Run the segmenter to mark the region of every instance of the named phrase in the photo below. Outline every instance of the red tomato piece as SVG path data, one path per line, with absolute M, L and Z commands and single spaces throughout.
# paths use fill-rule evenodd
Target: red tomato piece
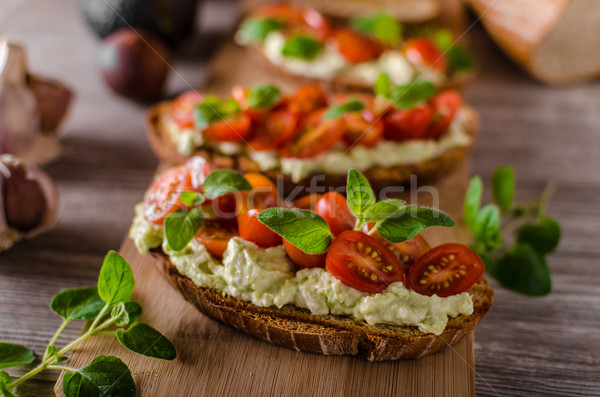
M 351 63 L 356 64 L 374 59 L 384 50 L 378 42 L 347 28 L 336 29 L 333 35 L 334 44 L 338 50 L 347 61 Z
M 346 198 L 339 193 L 335 192 L 328 192 L 321 197 L 317 202 L 316 209 L 316 213 L 326 220 L 330 228 L 331 233 L 335 236 L 343 232 L 344 231 L 353 229 L 356 222 L 355 218 L 350 211 L 347 204 Z
M 160 225 L 164 223 L 166 216 L 178 209 L 186 207 L 180 200 L 180 196 L 184 191 L 191 190 L 191 182 L 189 170 L 184 166 L 179 166 L 167 170 L 156 177 L 156 178 L 146 193 L 144 198 L 145 210 L 145 218 L 149 221 Z
M 448 128 L 462 105 L 462 98 L 459 92 L 455 90 L 448 90 L 437 94 L 431 99 L 430 104 L 433 110 L 432 121 L 429 129 L 426 134 L 426 138 L 435 138 L 444 133 Z
M 479 256 L 465 245 L 448 243 L 435 247 L 426 253 L 410 268 L 407 278 L 407 287 L 421 294 L 430 296 L 435 294 L 442 297 L 458 294 L 467 291 L 483 274 L 485 270 L 483 262 Z
M 402 265 L 390 250 L 378 240 L 359 231 L 345 231 L 337 236 L 328 250 L 326 258 L 326 268 L 332 275 L 348 286 L 367 293 L 377 293 L 383 291 L 392 283 L 396 281 L 403 281 L 405 276 Z
M 286 252 L 292 261 L 300 268 L 325 267 L 326 253 L 314 255 L 312 254 L 308 254 L 296 247 L 287 240 L 283 238 L 283 244 Z
M 263 209 L 250 209 L 239 214 L 237 218 L 238 222 L 239 234 L 245 240 L 250 241 L 261 247 L 265 248 L 282 244 L 282 238 L 257 219 L 258 215 Z
M 313 157 L 328 150 L 341 140 L 345 130 L 343 121 L 340 118 L 328 120 L 321 119 L 325 110 L 323 109 L 309 115 L 301 127 L 296 139 L 283 148 L 282 155 L 286 157 L 308 158 Z
M 278 3 L 273 4 L 266 4 L 256 8 L 252 13 L 253 17 L 272 18 L 280 21 L 284 24 L 286 29 L 291 33 L 306 33 L 322 41 L 329 37 L 332 29 L 331 26 L 325 17 L 317 11 L 311 8 L 288 4 Z
M 423 138 L 427 133 L 432 120 L 432 110 L 426 103 L 407 110 L 394 109 L 390 111 L 384 116 L 385 124 L 385 130 L 384 135 L 386 139 L 399 141 L 403 140 Z
M 367 147 L 371 147 L 377 144 L 382 138 L 384 131 L 384 121 L 378 117 L 369 109 L 366 109 L 360 112 L 347 113 L 341 117 L 345 125 L 345 132 L 344 139 L 348 145 L 360 144 Z
M 257 151 L 274 150 L 294 139 L 299 118 L 297 114 L 288 110 L 277 110 L 267 114 L 262 121 L 258 124 L 254 130 L 253 136 L 248 143 L 251 148 Z
M 239 141 L 245 137 L 249 131 L 251 121 L 249 116 L 242 114 L 236 114 L 226 118 L 225 120 L 212 123 L 207 126 L 203 131 L 206 136 L 211 140 L 218 141 L 236 142 Z
M 270 179 L 262 174 L 258 173 L 246 173 L 244 176 L 252 186 L 253 189 L 249 192 L 243 192 L 242 195 L 244 201 L 240 207 L 242 211 L 248 209 L 253 208 L 264 209 L 274 207 L 278 205 L 280 201 L 280 197 L 276 187 Z
M 296 208 L 314 211 L 316 207 L 318 201 L 322 196 L 322 194 L 313 193 L 315 194 L 310 194 L 302 197 L 298 199 L 293 202 L 293 206 Z
M 206 247 L 210 254 L 217 258 L 221 259 L 229 241 L 232 237 L 237 236 L 237 232 L 234 227 L 215 220 L 205 220 L 201 229 L 196 233 L 195 238 L 196 240 Z
M 399 243 L 391 243 L 382 237 L 377 232 L 373 236 L 384 244 L 396 257 L 403 265 L 404 269 L 408 272 L 409 268 L 423 255 L 430 250 L 430 247 L 426 240 L 419 234 L 412 239 Z
M 195 121 L 195 106 L 203 101 L 203 95 L 195 91 L 186 91 L 177 97 L 173 102 L 170 111 L 170 115 L 174 122 L 181 128 L 190 128 L 194 127 Z
M 444 55 L 432 41 L 424 38 L 414 38 L 406 41 L 403 47 L 403 51 L 407 59 L 414 65 L 424 68 L 430 68 L 445 74 L 448 68 L 447 61 Z
M 201 192 L 204 181 L 208 175 L 212 172 L 212 168 L 208 162 L 205 157 L 199 156 L 195 156 L 186 161 L 186 166 L 190 172 L 191 180 L 191 185 L 194 190 Z
M 328 106 L 328 101 L 327 96 L 323 89 L 316 85 L 303 85 L 298 88 L 296 92 L 289 101 L 288 109 L 302 115 L 307 115 Z

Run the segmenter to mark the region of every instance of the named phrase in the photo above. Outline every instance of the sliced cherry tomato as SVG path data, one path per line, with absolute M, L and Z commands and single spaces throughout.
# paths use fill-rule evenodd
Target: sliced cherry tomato
M 459 92 L 455 90 L 448 90 L 437 94 L 431 99 L 430 104 L 433 110 L 432 123 L 426 134 L 426 137 L 431 138 L 436 138 L 447 130 L 462 105 L 462 98 Z
M 156 224 L 163 224 L 167 215 L 176 210 L 185 207 L 179 198 L 183 191 L 191 190 L 191 180 L 189 170 L 184 166 L 177 166 L 159 174 L 146 193 L 144 198 L 146 219 Z
M 194 127 L 194 122 L 195 114 L 194 112 L 195 106 L 203 101 L 203 95 L 195 91 L 186 91 L 180 95 L 174 100 L 170 110 L 170 116 L 180 128 L 190 128 Z
M 312 254 L 308 254 L 296 247 L 287 240 L 283 238 L 283 244 L 286 252 L 290 258 L 296 265 L 297 267 L 302 268 L 325 267 L 326 253 L 314 255 Z
M 371 147 L 377 144 L 382 138 L 384 131 L 384 122 L 369 109 L 366 109 L 360 112 L 347 113 L 342 116 L 342 119 L 345 125 L 345 131 L 344 140 L 350 145 L 359 144 L 367 147 Z
M 217 258 L 221 259 L 229 241 L 233 237 L 238 235 L 235 227 L 216 220 L 205 220 L 201 229 L 196 233 L 195 238 L 196 240 L 206 247 L 210 254 Z
M 423 104 L 407 110 L 393 109 L 384 116 L 385 124 L 385 131 L 384 135 L 386 139 L 399 141 L 403 140 L 423 138 L 428 131 L 432 118 L 432 111 L 430 106 Z
M 252 13 L 253 16 L 266 18 L 267 17 L 276 19 L 284 23 L 287 30 L 293 33 L 301 32 L 310 34 L 320 40 L 325 40 L 331 33 L 331 26 L 324 16 L 317 11 L 311 8 L 288 4 L 278 3 L 273 4 L 266 4 L 256 8 Z
M 407 278 L 407 287 L 421 294 L 430 296 L 435 294 L 442 297 L 458 294 L 466 291 L 483 275 L 485 268 L 482 260 L 476 253 L 464 245 L 448 243 L 435 247 L 426 253 L 410 268 Z
M 405 276 L 402 265 L 390 250 L 378 240 L 359 231 L 344 231 L 335 238 L 327 253 L 326 260 L 326 267 L 328 271 L 346 285 L 361 291 L 369 293 L 375 293 L 383 291 L 392 283 L 396 281 L 403 281 Z
M 430 247 L 426 240 L 419 234 L 412 239 L 399 243 L 391 243 L 376 233 L 373 237 L 377 238 L 380 241 L 389 249 L 403 265 L 404 269 L 408 272 L 409 268 L 423 255 L 430 250 Z
M 254 208 L 255 209 L 264 209 L 274 207 L 278 205 L 280 200 L 280 197 L 276 187 L 270 179 L 262 174 L 258 173 L 247 173 L 243 175 L 252 186 L 252 191 L 248 192 L 243 192 L 244 203 L 240 207 L 242 211 L 248 209 Z
M 313 157 L 328 150 L 338 142 L 340 141 L 344 134 L 345 129 L 343 121 L 339 118 L 335 119 L 327 120 L 322 119 L 325 109 L 310 114 L 301 127 L 296 139 L 283 148 L 282 155 L 286 157 L 308 158 Z
M 293 206 L 296 208 L 310 210 L 315 210 L 318 200 L 323 196 L 320 194 L 314 193 L 302 197 L 298 199 L 293 202 Z
M 226 118 L 224 121 L 218 121 L 208 125 L 203 132 L 210 140 L 219 141 L 237 142 L 245 137 L 249 130 L 251 121 L 249 116 L 242 114 L 236 114 Z
M 352 30 L 344 28 L 336 30 L 333 35 L 334 44 L 345 59 L 349 62 L 355 64 L 372 60 L 378 56 L 383 50 L 382 46 L 378 42 L 367 37 Z
M 444 55 L 432 41 L 424 38 L 414 38 L 406 41 L 403 47 L 403 51 L 407 59 L 413 64 L 420 67 L 427 68 L 431 67 L 433 69 L 445 74 L 448 68 L 447 61 Z
M 339 234 L 346 230 L 350 230 L 354 228 L 356 221 L 349 208 L 345 197 L 336 192 L 328 192 L 321 197 L 317 202 L 316 209 L 316 213 L 326 220 L 329 224 L 330 230 L 334 236 Z
M 205 157 L 199 156 L 195 156 L 186 161 L 186 166 L 190 172 L 191 180 L 191 185 L 194 190 L 201 192 L 204 181 L 208 175 L 212 172 L 212 168 L 208 162 Z
M 294 112 L 287 110 L 277 110 L 267 114 L 263 121 L 258 124 L 254 130 L 253 136 L 248 143 L 251 148 L 257 151 L 274 150 L 290 141 L 294 138 L 297 131 L 298 115 Z
M 258 220 L 257 216 L 263 209 L 250 209 L 238 215 L 237 219 L 238 221 L 239 235 L 244 239 L 252 242 L 263 248 L 274 246 L 282 244 L 282 238 Z
M 327 96 L 323 89 L 316 85 L 304 85 L 299 87 L 289 102 L 288 109 L 302 115 L 307 115 L 323 108 L 327 107 L 328 103 Z

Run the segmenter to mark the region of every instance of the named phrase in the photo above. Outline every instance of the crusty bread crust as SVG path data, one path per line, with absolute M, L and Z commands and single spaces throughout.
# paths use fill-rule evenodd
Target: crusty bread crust
M 435 158 L 419 163 L 389 167 L 373 167 L 363 172 L 373 187 L 377 191 L 389 186 L 395 186 L 406 184 L 413 174 L 422 182 L 436 179 L 447 174 L 460 164 L 470 151 L 474 143 L 478 124 L 478 119 L 474 110 L 465 106 L 467 131 L 472 138 L 471 145 L 452 149 Z M 158 104 L 149 109 L 147 120 L 147 133 L 150 144 L 156 155 L 162 160 L 171 164 L 183 164 L 189 157 L 178 152 L 176 146 L 171 140 L 161 121 L 163 117 L 167 117 L 171 103 L 167 101 Z M 347 174 L 329 174 L 319 173 L 310 175 L 297 183 L 293 182 L 289 176 L 277 171 L 267 171 L 263 173 L 276 182 L 278 187 L 283 186 L 283 193 L 287 195 L 299 187 L 304 193 L 310 191 L 310 185 L 313 176 L 318 175 L 324 176 L 319 180 L 319 186 L 326 186 L 332 188 L 345 187 Z M 260 172 L 260 167 L 246 155 L 240 155 L 226 156 L 206 150 L 198 150 L 191 155 L 204 157 L 216 168 L 234 169 L 243 172 Z
M 265 308 L 234 298 L 224 296 L 217 291 L 197 286 L 188 278 L 180 274 L 165 254 L 159 251 L 154 251 L 150 253 L 162 275 L 189 301 L 202 313 L 253 337 L 280 346 L 299 351 L 329 355 L 350 355 L 359 356 L 370 361 L 384 361 L 402 359 L 416 359 L 442 350 L 455 344 L 475 328 L 490 309 L 493 303 L 493 292 L 484 276 L 469 289 L 474 305 L 474 311 L 470 316 L 461 315 L 450 319 L 444 332 L 438 336 L 421 332 L 416 326 L 370 325 L 363 321 L 349 317 L 332 315 L 322 316 L 311 315 L 309 311 L 288 305 L 280 309 L 273 307 Z
M 315 84 L 330 92 L 362 92 L 373 93 L 373 85 L 368 83 L 363 80 L 349 76 L 339 75 L 332 79 L 326 79 L 306 76 L 293 73 L 270 61 L 257 45 L 245 45 L 244 47 L 251 58 L 252 58 L 270 71 L 276 73 L 280 77 L 293 80 L 298 84 Z M 448 77 L 437 88 L 438 90 L 455 89 L 460 89 L 475 76 L 475 72 L 467 72 Z

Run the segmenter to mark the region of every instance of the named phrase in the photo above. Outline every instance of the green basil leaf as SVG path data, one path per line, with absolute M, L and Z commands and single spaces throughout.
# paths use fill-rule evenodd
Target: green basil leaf
M 492 273 L 499 283 L 509 289 L 531 296 L 544 296 L 550 293 L 552 284 L 548 267 L 544 257 L 539 254 L 528 244 L 519 243 L 514 246 L 499 259 L 497 265 Z
M 100 273 L 98 281 L 98 293 L 101 299 L 110 305 L 120 302 L 125 302 L 130 301 L 135 282 L 133 272 L 130 266 L 121 255 L 114 251 L 110 251 L 105 258 Z
M 213 172 L 205 179 L 203 187 L 204 193 L 207 198 L 212 199 L 222 196 L 226 194 L 241 191 L 247 191 L 252 190 L 252 186 L 250 184 L 240 173 L 228 170 L 219 170 Z
M 105 303 L 100 297 L 98 293 L 97 287 L 90 287 L 86 288 L 81 288 L 64 290 L 58 293 L 52 300 L 51 305 L 51 309 L 66 319 L 70 318 L 89 321 L 96 318 L 105 305 Z
M 502 245 L 502 242 L 500 232 L 500 211 L 497 205 L 490 204 L 483 207 L 477 214 L 473 223 L 472 230 L 475 241 L 481 245 L 486 252 L 491 252 Z
M 356 217 L 360 217 L 369 207 L 375 204 L 376 200 L 374 193 L 368 181 L 364 175 L 355 169 L 351 169 L 348 173 L 346 189 L 347 191 L 347 203 L 350 210 Z
M 439 49 L 443 52 L 448 63 L 449 73 L 452 74 L 464 71 L 469 71 L 475 68 L 476 64 L 472 56 L 465 48 L 460 45 L 455 43 L 455 39 L 450 31 L 445 29 L 441 29 L 433 33 L 433 39 Z
M 125 303 L 125 309 L 128 313 L 129 321 L 126 325 L 127 325 L 131 324 L 135 322 L 140 318 L 142 313 L 142 309 L 140 304 L 136 302 L 131 301 Z
M 135 352 L 147 356 L 167 360 L 173 360 L 176 356 L 176 350 L 172 343 L 163 335 L 159 331 L 144 323 L 135 323 L 126 332 L 121 329 L 117 330 L 116 335 L 119 341 L 127 348 Z
M 471 178 L 465 197 L 464 201 L 463 216 L 464 221 L 468 227 L 472 227 L 476 216 L 480 208 L 483 190 L 483 184 L 480 176 L 476 176 Z
M 513 202 L 515 187 L 515 173 L 511 166 L 502 166 L 495 170 L 492 175 L 492 191 L 494 200 L 503 211 L 509 211 Z
M 358 218 L 366 222 L 377 222 L 398 215 L 402 211 L 406 204 L 406 202 L 402 200 L 398 199 L 389 199 L 378 202 L 367 208 Z
M 221 101 L 217 96 L 206 96 L 202 102 L 196 106 L 195 117 L 195 127 L 202 130 L 213 123 L 224 121 L 231 115 L 238 113 L 241 111 L 239 104 L 230 98 L 225 101 Z
M 545 255 L 554 251 L 558 245 L 561 235 L 561 228 L 558 222 L 551 218 L 545 217 L 540 220 L 537 224 L 528 224 L 521 227 L 517 233 L 517 241 L 521 243 L 525 243 L 529 245 L 541 255 Z
M 237 35 L 242 43 L 262 43 L 269 33 L 283 29 L 284 26 L 282 22 L 272 18 L 254 19 L 256 18 L 248 18 L 242 22 L 238 30 Z
M 431 82 L 418 80 L 408 84 L 397 86 L 393 88 L 390 94 L 390 98 L 392 101 L 394 106 L 399 109 L 409 109 L 421 103 L 426 101 L 434 95 L 436 91 L 435 87 Z
M 318 55 L 322 48 L 322 44 L 312 38 L 305 36 L 293 36 L 286 40 L 282 49 L 281 52 L 283 56 L 307 60 L 312 60 Z
M 357 18 L 351 22 L 351 26 L 377 39 L 383 43 L 392 46 L 396 46 L 400 41 L 402 37 L 402 25 L 396 18 L 388 14 L 381 14 L 365 17 Z
M 346 102 L 342 104 L 334 106 L 329 107 L 323 116 L 323 120 L 328 120 L 338 118 L 347 113 L 356 112 L 361 111 L 365 109 L 365 104 L 357 99 L 351 99 Z
M 126 365 L 118 358 L 113 356 L 98 356 L 89 364 L 75 373 L 66 373 L 63 378 L 62 388 L 66 397 L 110 396 L 117 397 L 126 397 L 130 396 L 135 397 L 137 394 L 136 387 L 130 371 Z
M 11 392 L 13 391 L 8 389 L 8 385 L 13 382 L 13 381 L 9 374 L 5 371 L 0 371 L 0 394 L 1 394 L 5 397 L 14 397 L 14 396 Z
M 23 365 L 32 363 L 35 359 L 33 351 L 21 345 L 12 344 L 3 342 L 0 342 L 0 369 L 5 368 Z
M 392 90 L 390 81 L 389 76 L 385 73 L 380 73 L 378 76 L 374 85 L 374 92 L 377 96 L 381 96 L 387 98 L 390 96 Z
M 190 209 L 179 209 L 169 214 L 165 219 L 164 226 L 165 238 L 170 247 L 175 251 L 179 251 L 185 248 L 202 226 L 204 221 L 202 213 L 199 208 L 194 208 Z
M 188 207 L 195 207 L 203 203 L 205 199 L 204 198 L 202 194 L 195 192 L 190 191 L 186 191 L 181 193 L 179 198 L 183 204 L 187 206 Z
M 391 243 L 396 243 L 405 241 L 411 239 L 428 227 L 436 226 L 451 227 L 456 225 L 452 218 L 440 211 L 429 208 L 417 206 L 405 206 L 398 214 L 378 222 L 377 227 L 379 234 Z
M 281 93 L 280 89 L 272 85 L 268 84 L 260 84 L 252 87 L 249 92 L 247 102 L 248 100 L 248 106 L 252 108 L 265 109 L 271 108 L 273 106 L 278 103 L 281 97 Z
M 321 217 L 310 210 L 291 209 L 271 208 L 261 211 L 258 215 L 258 220 L 301 250 L 309 254 L 321 254 L 327 251 L 332 241 L 332 235 L 329 229 L 328 223 Z

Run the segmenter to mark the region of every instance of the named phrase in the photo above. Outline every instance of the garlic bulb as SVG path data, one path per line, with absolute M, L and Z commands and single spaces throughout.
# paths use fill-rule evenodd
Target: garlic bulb
M 50 177 L 43 171 L 33 164 L 27 163 L 11 155 L 0 155 L 0 250 L 7 249 L 20 239 L 24 237 L 29 237 L 48 229 L 53 225 L 56 219 L 58 210 L 58 192 L 56 186 Z

